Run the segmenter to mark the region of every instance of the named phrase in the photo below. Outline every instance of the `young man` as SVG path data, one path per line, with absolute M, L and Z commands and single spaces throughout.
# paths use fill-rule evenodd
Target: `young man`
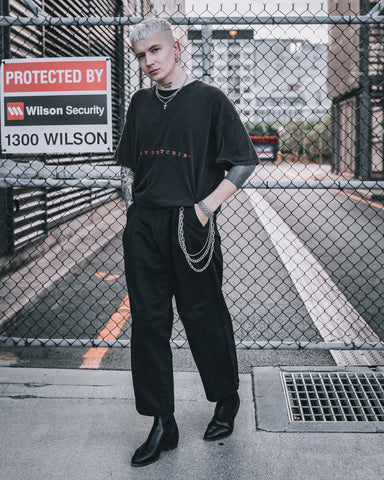
M 234 107 L 219 89 L 189 77 L 180 66 L 180 50 L 169 23 L 160 19 L 149 19 L 136 26 L 130 36 L 130 42 L 141 69 L 154 83 L 153 87 L 139 90 L 133 95 L 127 114 L 125 126 L 116 155 L 122 169 L 122 185 L 127 207 L 127 223 L 123 238 L 126 276 L 132 316 L 132 375 L 137 409 L 140 414 L 154 416 L 154 423 L 146 442 L 136 450 L 131 463 L 135 466 L 142 466 L 156 461 L 162 451 L 176 448 L 178 441 L 178 430 L 174 415 L 172 355 L 170 344 L 173 320 L 172 298 L 175 297 L 177 309 L 184 326 L 189 344 L 203 383 L 208 401 L 216 402 L 214 415 L 204 435 L 204 440 L 216 440 L 229 436 L 233 430 L 235 417 L 239 408 L 237 359 L 231 319 L 221 290 L 223 264 L 216 215 L 220 207 L 244 182 L 258 162 L 256 153 Z

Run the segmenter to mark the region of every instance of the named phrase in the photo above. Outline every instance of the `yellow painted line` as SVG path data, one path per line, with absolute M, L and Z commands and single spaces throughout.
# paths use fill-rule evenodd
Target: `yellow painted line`
M 384 210 L 384 205 L 378 203 L 373 201 L 367 200 L 360 196 L 355 194 L 350 193 L 345 191 L 339 190 L 334 190 L 345 195 L 346 196 L 350 197 L 369 205 L 379 209 Z
M 130 310 L 129 297 L 127 295 L 115 313 L 111 317 L 104 328 L 99 332 L 98 340 L 116 340 L 126 322 L 130 315 Z M 83 369 L 98 369 L 104 356 L 108 350 L 108 347 L 91 347 L 83 357 L 84 359 L 82 365 L 78 368 Z

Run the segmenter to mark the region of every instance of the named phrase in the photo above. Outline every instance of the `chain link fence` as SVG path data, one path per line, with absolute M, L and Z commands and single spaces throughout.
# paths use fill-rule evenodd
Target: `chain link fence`
M 233 321 L 238 348 L 377 349 L 384 348 L 384 209 L 383 196 L 384 20 L 380 4 L 331 2 L 326 11 L 323 5 L 315 10 L 265 6 L 231 10 L 189 7 L 182 4 L 173 7 L 111 1 L 95 2 L 15 0 L 12 5 L 0 0 L 1 59 L 18 58 L 110 56 L 112 67 L 113 142 L 116 147 L 130 97 L 137 88 L 149 86 L 128 47 L 128 35 L 132 26 L 148 16 L 161 16 L 172 22 L 181 45 L 183 66 L 190 75 L 219 86 L 233 101 L 253 141 L 261 162 L 242 189 L 223 207 L 219 220 L 225 264 L 224 290 Z M 114 163 L 113 154 L 8 154 L 3 144 L 0 165 L 0 265 L 1 269 L 0 332 L 2 344 L 129 346 L 130 314 L 123 270 L 121 238 L 125 223 L 124 203 L 120 194 L 119 169 Z M 186 337 L 176 311 L 172 345 L 187 348 Z

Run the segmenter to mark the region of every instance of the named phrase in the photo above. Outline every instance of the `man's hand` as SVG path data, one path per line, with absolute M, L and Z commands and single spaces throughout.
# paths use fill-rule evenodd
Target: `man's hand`
M 202 226 L 205 226 L 207 223 L 209 219 L 203 212 L 199 206 L 198 204 L 194 204 L 195 212 Z
M 237 188 L 231 181 L 224 178 L 215 190 L 209 195 L 203 199 L 205 205 L 211 212 L 215 212 L 222 204 L 225 201 L 229 198 L 236 192 Z M 204 227 L 207 223 L 209 218 L 205 215 L 199 206 L 196 203 L 194 206 L 196 215 Z

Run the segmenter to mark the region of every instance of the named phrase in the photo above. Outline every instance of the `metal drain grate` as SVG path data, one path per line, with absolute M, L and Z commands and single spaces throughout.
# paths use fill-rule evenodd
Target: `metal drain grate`
M 358 373 L 348 372 L 281 372 L 282 379 L 290 420 L 292 422 L 384 422 L 384 374 L 377 372 Z

